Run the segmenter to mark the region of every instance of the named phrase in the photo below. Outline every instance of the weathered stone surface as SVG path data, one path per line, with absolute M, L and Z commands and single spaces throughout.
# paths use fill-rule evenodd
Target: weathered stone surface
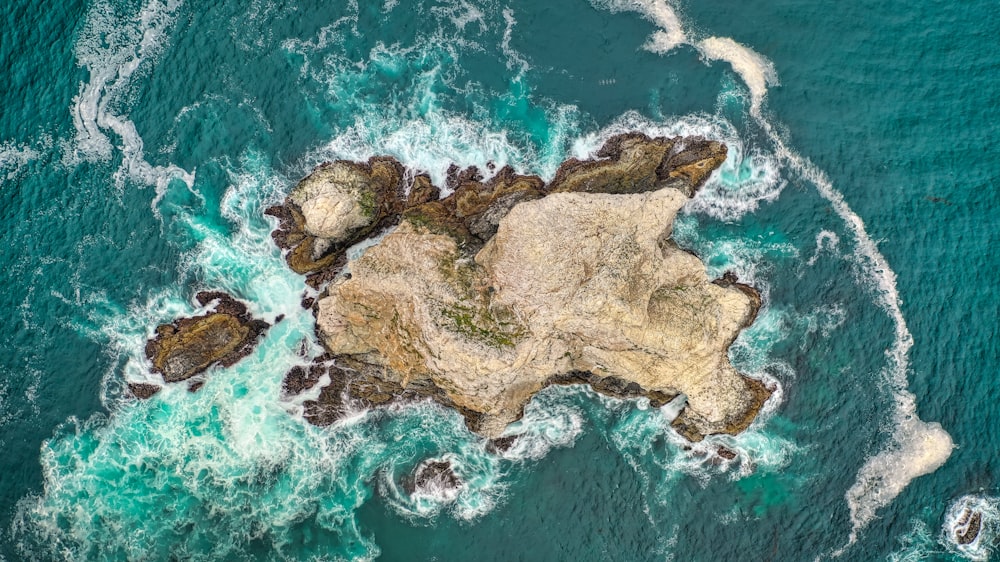
M 725 158 L 725 145 L 701 139 L 654 139 L 632 133 L 611 139 L 592 161 L 567 161 L 548 187 L 538 177 L 517 175 L 508 167 L 483 184 L 478 169 L 450 170 L 448 184 L 454 193 L 441 200 L 406 203 L 401 224 L 351 264 L 351 275 L 326 275 L 327 286 L 314 306 L 318 335 L 330 354 L 322 368 L 332 376 L 317 400 L 306 403 L 306 417 L 316 424 L 331 423 L 353 404 L 378 405 L 401 399 L 431 398 L 462 413 L 471 429 L 493 439 L 522 414 L 525 403 L 540 389 L 552 384 L 590 384 L 596 391 L 618 397 L 646 397 L 657 407 L 684 393 L 688 401 L 673 426 L 693 442 L 710 433 L 737 433 L 747 427 L 770 394 L 761 382 L 738 375 L 728 362 L 727 349 L 742 328 L 752 322 L 761 303 L 759 293 L 728 275 L 712 282 L 700 261 L 669 239 L 675 213 Z M 291 387 L 304 375 L 290 373 Z
M 975 541 L 980 532 L 982 524 L 982 512 L 966 508 L 957 524 L 955 531 L 955 540 L 960 545 L 965 545 L 970 544 Z
M 154 384 L 144 383 L 128 383 L 128 387 L 131 393 L 136 397 L 142 399 L 147 399 L 151 397 L 161 390 L 160 386 Z
M 735 459 L 738 455 L 736 451 L 720 445 L 717 449 L 717 455 L 722 458 L 727 460 L 731 460 Z
M 727 149 L 722 143 L 697 138 L 651 139 L 642 134 L 630 133 L 611 138 L 596 154 L 597 160 L 580 161 L 572 158 L 561 166 L 549 186 L 551 192 L 580 192 L 621 194 L 645 192 L 669 186 L 679 190 L 688 197 L 692 196 L 714 170 L 725 160 Z
M 215 301 L 215 310 L 200 316 L 179 319 L 170 324 L 159 325 L 156 329 L 156 336 L 147 342 L 145 351 L 147 358 L 153 363 L 152 372 L 161 374 L 165 382 L 171 383 L 185 380 L 198 374 L 215 364 L 230 366 L 251 352 L 258 338 L 269 326 L 266 322 L 254 319 L 243 304 L 222 292 L 201 292 L 195 297 L 203 307 Z
M 405 492 L 410 495 L 417 492 L 448 495 L 462 485 L 461 479 L 455 474 L 449 461 L 443 460 L 430 459 L 418 465 L 412 474 L 403 479 L 402 485 Z
M 407 200 L 402 167 L 394 158 L 374 157 L 366 163 L 339 161 L 319 166 L 296 186 L 282 205 L 269 208 L 265 213 L 279 219 L 279 226 L 272 235 L 278 246 L 286 250 L 286 261 L 295 272 L 309 275 L 308 282 L 316 288 L 330 279 L 334 272 L 345 264 L 344 250 L 381 229 L 394 224 L 405 207 L 411 204 L 418 204 L 435 197 L 436 193 L 426 176 L 417 177 Z
M 510 450 L 517 441 L 519 435 L 511 435 L 496 438 L 489 440 L 486 445 L 486 450 L 493 454 L 502 454 Z

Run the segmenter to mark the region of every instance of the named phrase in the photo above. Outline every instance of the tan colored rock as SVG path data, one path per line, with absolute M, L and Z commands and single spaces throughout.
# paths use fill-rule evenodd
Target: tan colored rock
M 304 229 L 308 234 L 334 242 L 339 242 L 346 239 L 355 231 L 371 224 L 375 217 L 377 195 L 372 188 L 370 174 L 360 166 L 347 162 L 336 162 L 329 166 L 320 168 L 301 181 L 289 196 L 290 201 L 298 206 L 304 219 Z
M 728 362 L 727 349 L 740 330 L 752 320 L 760 303 L 751 290 L 739 285 L 712 284 L 698 258 L 677 248 L 669 238 L 673 218 L 688 196 L 677 188 L 629 194 L 557 193 L 515 205 L 501 221 L 496 233 L 472 260 L 464 257 L 454 238 L 406 221 L 351 265 L 352 276 L 329 285 L 327 296 L 318 302 L 317 327 L 330 353 L 382 368 L 379 376 L 402 386 L 434 387 L 459 410 L 479 414 L 470 426 L 488 437 L 496 437 L 520 415 L 533 394 L 569 373 L 586 371 L 596 389 L 617 389 L 621 395 L 687 396 L 688 402 L 675 426 L 693 441 L 708 433 L 734 433 L 746 428 L 769 393 L 759 383 L 739 375 Z
M 407 188 L 403 167 L 395 159 L 388 157 L 373 157 L 365 163 L 342 161 L 322 164 L 296 186 L 282 204 L 269 207 L 264 213 L 279 219 L 280 225 L 271 235 L 279 247 L 287 251 L 285 258 L 292 270 L 307 275 L 306 283 L 317 289 L 335 275 L 346 261 L 345 251 L 352 245 L 398 222 L 400 213 L 408 206 L 418 205 L 438 197 L 438 192 L 426 176 L 418 175 L 412 178 L 408 196 L 404 195 Z
M 588 384 L 597 392 L 621 398 L 647 397 L 655 408 L 684 393 L 688 402 L 673 425 L 686 438 L 699 441 L 707 433 L 737 433 L 748 426 L 770 393 L 761 382 L 738 375 L 727 361 L 727 349 L 741 328 L 751 323 L 760 305 L 760 295 L 730 275 L 710 282 L 699 259 L 677 248 L 669 236 L 674 215 L 727 157 L 724 144 L 698 137 L 652 138 L 638 132 L 611 137 L 592 159 L 564 161 L 550 183 L 503 168 L 486 181 L 476 167 L 449 169 L 446 185 L 453 192 L 444 199 L 426 175 L 406 171 L 391 157 L 374 157 L 366 163 L 337 162 L 321 166 L 299 184 L 283 204 L 266 211 L 281 221 L 273 236 L 293 270 L 307 275 L 306 283 L 322 291 L 319 300 L 305 304 L 316 313 L 318 333 L 329 353 L 317 358 L 308 371 L 289 372 L 285 384 L 291 392 L 330 377 L 316 399 L 304 401 L 306 419 L 319 425 L 329 424 L 354 408 L 429 398 L 460 412 L 474 431 L 497 437 L 537 391 L 551 384 Z M 395 225 L 395 229 L 354 262 L 346 264 L 349 246 Z M 373 214 L 365 220 L 371 195 L 375 193 Z

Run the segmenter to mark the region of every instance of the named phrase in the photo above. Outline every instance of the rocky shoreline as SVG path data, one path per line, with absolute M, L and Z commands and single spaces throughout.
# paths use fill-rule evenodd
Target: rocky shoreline
M 549 183 L 502 168 L 485 181 L 477 168 L 449 170 L 446 198 L 426 175 L 408 171 L 391 157 L 376 157 L 363 164 L 341 161 L 322 165 L 300 183 L 282 204 L 266 211 L 281 221 L 273 236 L 293 270 L 303 274 L 320 295 L 303 302 L 317 317 L 317 335 L 328 351 L 308 367 L 295 368 L 286 376 L 285 393 L 290 396 L 312 387 L 326 374 L 331 382 L 303 406 L 308 421 L 328 425 L 352 409 L 428 398 L 461 412 L 471 430 L 493 439 L 521 415 L 532 394 L 549 385 L 587 384 L 600 393 L 619 398 L 647 397 L 655 408 L 685 394 L 688 402 L 673 426 L 692 442 L 712 433 L 738 433 L 750 424 L 771 392 L 759 381 L 741 376 L 731 368 L 725 353 L 741 329 L 752 322 L 760 306 L 759 294 L 730 275 L 711 281 L 697 257 L 678 248 L 669 236 L 674 215 L 725 159 L 725 145 L 698 138 L 650 138 L 637 133 L 612 137 L 592 160 L 567 160 Z M 346 249 L 379 234 L 382 238 L 349 264 Z
M 656 408 L 682 396 L 687 400 L 672 426 L 691 442 L 713 433 L 737 434 L 750 424 L 772 392 L 762 382 L 738 374 L 729 363 L 726 352 L 741 330 L 753 322 L 761 305 L 760 295 L 730 273 L 710 281 L 699 258 L 677 246 L 671 236 L 675 214 L 726 158 L 725 145 L 700 138 L 653 138 L 635 132 L 613 137 L 589 160 L 567 159 L 548 184 L 537 176 L 516 174 L 509 166 L 494 172 L 487 181 L 477 168 L 449 169 L 445 198 L 427 175 L 407 169 L 392 157 L 375 157 L 364 163 L 340 161 L 320 165 L 292 190 L 284 202 L 265 211 L 279 220 L 272 236 L 292 270 L 305 276 L 303 305 L 316 316 L 316 333 L 327 352 L 285 375 L 282 394 L 288 399 L 329 380 L 315 399 L 303 401 L 305 419 L 326 426 L 354 410 L 429 398 L 462 414 L 471 430 L 490 439 L 500 451 L 514 442 L 502 435 L 508 424 L 520 418 L 531 396 L 550 385 L 586 384 L 599 393 L 618 398 L 645 398 Z M 214 364 L 230 365 L 246 355 L 268 325 L 249 316 L 245 306 L 222 293 L 199 293 L 200 304 L 217 301 L 213 312 L 158 327 L 145 352 L 166 383 L 188 380 Z M 145 398 L 158 391 L 157 385 L 132 384 L 133 394 Z M 367 247 L 348 259 L 348 250 L 364 241 Z

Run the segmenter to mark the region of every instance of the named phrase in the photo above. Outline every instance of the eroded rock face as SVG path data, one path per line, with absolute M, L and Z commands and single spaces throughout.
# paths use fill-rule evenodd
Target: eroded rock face
M 352 400 L 372 406 L 400 399 L 430 398 L 461 411 L 472 430 L 491 438 L 498 437 L 536 392 L 551 384 L 590 384 L 596 391 L 619 397 L 648 397 L 656 407 L 683 393 L 688 402 L 673 425 L 692 441 L 710 433 L 737 433 L 748 426 L 770 393 L 760 382 L 740 375 L 729 364 L 726 351 L 740 330 L 753 320 L 761 302 L 758 293 L 729 276 L 712 282 L 698 258 L 678 248 L 669 237 L 675 214 L 726 156 L 725 145 L 701 139 L 654 139 L 633 133 L 611 139 L 592 161 L 566 161 L 548 187 L 536 176 L 519 176 L 505 168 L 484 184 L 475 169 L 451 175 L 452 194 L 442 200 L 423 200 L 435 190 L 424 181 L 421 195 L 399 204 L 401 224 L 350 265 L 351 276 L 337 276 L 339 265 L 323 271 L 326 288 L 315 305 L 318 335 L 330 354 L 321 365 L 332 381 L 305 410 L 310 422 L 329 423 L 345 412 Z M 303 232 L 322 231 L 305 224 Z M 337 261 L 336 251 L 323 259 Z
M 259 337 L 269 326 L 266 322 L 254 319 L 243 304 L 222 292 L 201 292 L 195 298 L 204 307 L 215 301 L 215 310 L 200 316 L 179 319 L 170 324 L 159 325 L 156 329 L 156 336 L 147 342 L 145 351 L 147 358 L 153 363 L 152 372 L 161 374 L 166 383 L 183 381 L 199 374 L 215 364 L 231 366 L 251 352 Z M 130 385 L 134 394 L 141 398 L 147 398 L 153 394 L 152 386 L 144 383 Z

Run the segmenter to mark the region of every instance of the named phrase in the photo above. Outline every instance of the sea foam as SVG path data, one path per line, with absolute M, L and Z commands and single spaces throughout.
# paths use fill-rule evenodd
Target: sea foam
M 728 62 L 732 68 L 741 78 L 749 90 L 751 97 L 751 115 L 759 116 L 763 102 L 769 87 L 778 85 L 778 76 L 773 64 L 767 59 L 753 50 L 727 37 L 710 37 L 697 42 L 696 47 L 707 60 L 718 60 Z
M 805 158 L 790 149 L 773 124 L 764 116 L 762 109 L 769 86 L 777 84 L 777 74 L 771 62 L 761 55 L 729 38 L 710 37 L 693 43 L 706 60 L 725 60 L 741 78 L 751 93 L 750 113 L 775 147 L 775 155 L 797 174 L 814 184 L 821 197 L 828 201 L 856 239 L 857 252 L 852 258 L 870 282 L 878 303 L 893 319 L 895 326 L 894 342 L 886 353 L 889 364 L 882 374 L 892 391 L 895 406 L 890 426 L 885 428 L 892 435 L 882 450 L 869 457 L 859 471 L 857 480 L 846 493 L 852 524 L 848 544 L 854 544 L 858 533 L 873 519 L 877 510 L 892 501 L 913 478 L 933 472 L 947 460 L 953 447 L 952 440 L 939 424 L 920 420 L 916 415 L 915 396 L 907 389 L 908 353 L 914 343 L 901 310 L 895 274 L 867 232 L 864 222 L 849 206 L 841 193 L 835 189 L 824 173 Z M 675 19 L 664 19 L 665 14 L 675 14 L 667 2 L 653 0 L 632 0 L 596 4 L 612 11 L 630 10 L 638 12 L 661 27 L 662 33 L 687 38 L 686 32 L 675 30 Z
M 916 414 L 915 396 L 908 390 L 909 352 L 914 342 L 901 309 L 895 274 L 869 234 L 863 221 L 849 206 L 841 193 L 835 189 L 824 173 L 805 158 L 790 150 L 771 125 L 761 117 L 759 121 L 774 143 L 778 153 L 792 169 L 811 182 L 823 198 L 827 200 L 855 237 L 856 251 L 852 258 L 865 275 L 880 307 L 893 319 L 895 331 L 893 344 L 886 352 L 888 364 L 881 374 L 893 392 L 894 410 L 890 426 L 885 428 L 892 435 L 883 449 L 869 457 L 859 471 L 856 482 L 848 489 L 845 496 L 850 510 L 852 527 L 847 544 L 856 542 L 858 532 L 870 523 L 876 511 L 891 502 L 913 478 L 933 472 L 947 460 L 954 446 L 950 435 L 937 422 L 923 422 Z
M 127 98 L 134 80 L 148 70 L 163 50 L 170 30 L 182 3 L 178 0 L 154 0 L 147 3 L 124 23 L 109 3 L 102 3 L 91 7 L 75 48 L 78 64 L 89 71 L 89 80 L 82 83 L 71 108 L 76 135 L 74 141 L 65 148 L 64 163 L 70 166 L 80 161 L 108 161 L 115 148 L 107 133 L 114 133 L 121 141 L 120 149 L 123 161 L 114 178 L 117 187 L 122 190 L 126 179 L 156 187 L 156 196 L 152 203 L 153 210 L 165 194 L 170 182 L 177 179 L 193 190 L 194 174 L 175 165 L 159 166 L 150 164 L 145 158 L 144 143 L 134 124 L 121 110 L 129 105 Z

